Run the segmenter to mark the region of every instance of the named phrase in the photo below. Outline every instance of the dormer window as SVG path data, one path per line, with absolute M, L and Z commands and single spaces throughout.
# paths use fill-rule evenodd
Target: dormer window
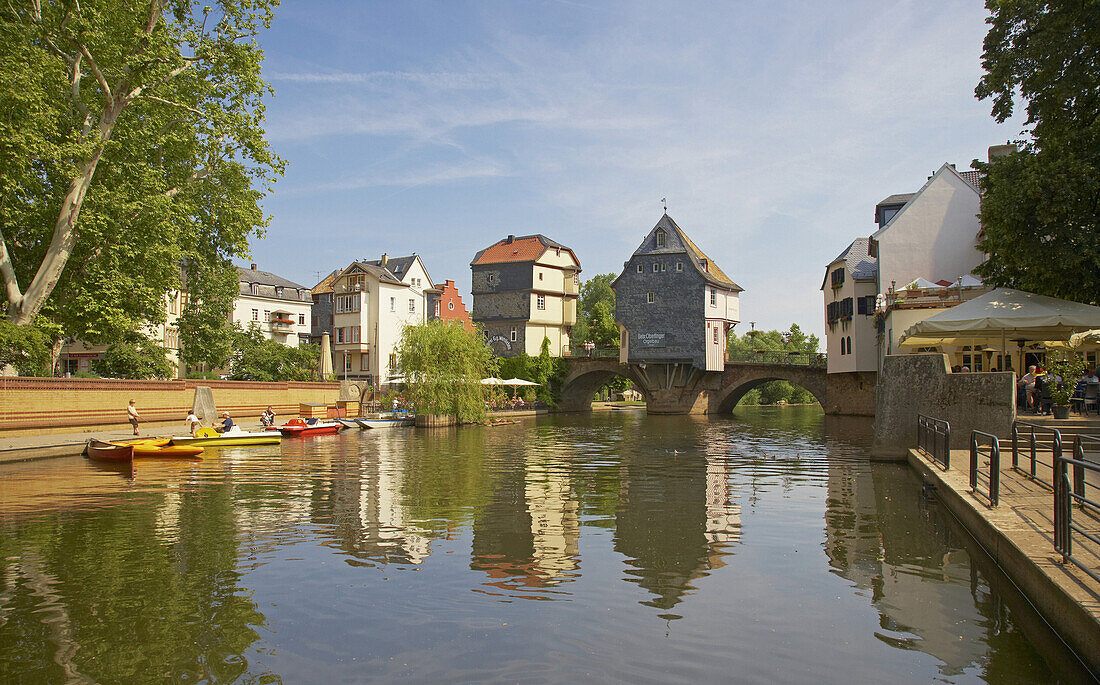
M 663 229 L 659 229 L 656 233 L 656 245 L 659 249 L 667 246 L 667 233 Z
M 653 272 L 655 273 L 659 272 L 660 268 L 660 267 L 659 263 L 655 262 L 653 264 Z
M 700 260 L 700 263 L 704 271 L 709 273 L 709 266 L 708 261 L 704 259 L 705 260 Z
M 676 271 L 678 272 L 682 272 L 683 270 L 683 263 L 681 262 L 677 262 L 676 265 Z
M 259 294 L 259 284 L 257 283 L 252 283 L 251 286 L 251 292 L 254 296 Z
M 640 262 L 638 265 L 637 263 L 637 271 L 638 273 L 642 273 L 643 271 L 643 266 Z

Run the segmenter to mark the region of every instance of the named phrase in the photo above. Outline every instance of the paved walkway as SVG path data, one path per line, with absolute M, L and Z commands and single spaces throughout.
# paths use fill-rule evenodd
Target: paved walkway
M 987 483 L 981 480 L 976 492 L 970 489 L 970 450 L 951 450 L 951 468 L 946 470 L 918 451 L 909 450 L 909 463 L 937 488 L 940 499 L 1023 592 L 1039 612 L 1088 664 L 1095 673 L 1100 673 L 1100 583 L 1072 563 L 1064 563 L 1054 548 L 1053 490 L 1038 479 L 1050 481 L 1051 468 L 1041 463 L 1036 467 L 1037 480 L 1011 468 L 1011 452 L 1009 447 L 1001 454 L 999 505 L 989 506 Z M 1074 557 L 1096 573 L 1100 571 L 1100 546 L 1074 534 Z M 1073 522 L 1095 536 L 1100 535 L 1100 517 L 1074 506 Z M 1098 500 L 1095 479 L 1089 478 L 1086 493 L 1091 500 Z M 979 467 L 988 466 L 988 460 L 980 459 Z M 1021 462 L 1021 467 L 1030 470 L 1030 463 Z M 1049 451 L 1041 462 L 1050 463 Z

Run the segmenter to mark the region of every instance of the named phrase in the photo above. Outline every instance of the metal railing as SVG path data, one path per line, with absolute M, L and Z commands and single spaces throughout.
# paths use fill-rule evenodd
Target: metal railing
M 620 351 L 619 346 L 598 346 L 587 348 L 583 345 L 569 345 L 567 356 L 573 358 L 601 358 L 605 359 L 610 358 L 618 359 Z
M 999 439 L 994 435 L 973 429 L 971 433 L 970 446 L 970 486 L 973 493 L 985 495 L 992 507 L 998 506 L 999 501 L 1000 465 L 1000 450 Z M 979 457 L 985 457 L 988 461 L 984 464 L 979 464 Z M 987 488 L 984 492 L 979 492 L 979 487 L 983 485 Z M 980 467 L 988 465 L 988 471 L 984 472 Z
M 917 447 L 945 469 L 950 468 L 950 426 L 949 422 L 920 414 L 917 416 Z
M 1058 456 L 1055 460 L 1054 491 L 1054 549 L 1062 555 L 1063 563 L 1072 562 L 1095 580 L 1100 581 L 1099 573 L 1073 554 L 1075 533 L 1082 544 L 1090 545 L 1090 552 L 1094 556 L 1100 553 L 1100 502 L 1088 496 L 1087 487 L 1096 487 L 1097 478 L 1087 479 L 1086 472 L 1100 475 L 1100 465 L 1085 459 L 1086 444 L 1090 445 L 1090 452 L 1100 451 L 1100 437 L 1080 435 L 1075 437 L 1071 457 Z M 1089 515 L 1076 523 L 1073 516 L 1075 505 L 1080 511 Z M 1073 472 L 1072 484 L 1070 478 L 1070 466 Z M 1093 524 L 1086 528 L 1085 522 Z
M 739 362 L 786 365 L 795 366 L 804 366 L 812 368 L 827 368 L 827 355 L 820 353 L 811 353 L 795 351 L 771 350 L 757 350 L 753 351 L 727 351 L 726 361 Z
M 1037 466 L 1043 466 L 1050 469 L 1053 475 L 1055 464 L 1062 455 L 1063 445 L 1060 431 L 1042 425 L 1016 420 L 1012 427 L 1012 466 L 1014 470 L 1024 473 L 1033 479 L 1050 487 L 1054 487 L 1053 481 L 1048 481 L 1038 473 Z M 1029 467 L 1025 470 L 1020 468 L 1020 456 L 1021 448 L 1026 448 L 1025 456 Z M 1050 454 L 1050 462 L 1045 461 L 1041 458 L 1048 450 Z

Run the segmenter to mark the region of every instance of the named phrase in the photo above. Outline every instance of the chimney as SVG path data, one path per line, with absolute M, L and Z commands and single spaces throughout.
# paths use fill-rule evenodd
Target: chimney
M 257 269 L 257 264 L 255 263 L 251 263 L 251 270 L 256 271 Z
M 388 263 L 388 254 L 386 253 L 382 253 L 380 260 L 380 266 L 382 267 L 386 267 Z
M 447 279 L 445 282 L 445 286 L 451 288 L 456 288 L 455 282 L 453 280 Z
M 506 240 L 506 244 L 512 244 L 515 240 L 515 235 L 508 235 Z
M 999 157 L 1007 156 L 1016 151 L 1016 146 L 1012 144 L 1007 144 L 1003 145 L 989 146 L 987 156 L 990 163 L 994 158 Z

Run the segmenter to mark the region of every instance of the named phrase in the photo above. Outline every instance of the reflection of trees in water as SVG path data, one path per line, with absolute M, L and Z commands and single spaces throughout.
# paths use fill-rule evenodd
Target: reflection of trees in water
M 231 485 L 219 484 L 179 493 L 177 532 L 167 544 L 157 536 L 157 509 L 141 501 L 140 506 L 122 505 L 107 509 L 66 512 L 7 528 L 0 537 L 0 567 L 4 579 L 0 599 L 4 619 L 0 624 L 0 681 L 81 681 L 81 676 L 104 683 L 150 679 L 187 680 L 236 680 L 249 670 L 243 654 L 258 637 L 255 629 L 266 621 L 239 584 L 237 539 Z
M 954 676 L 976 667 L 988 670 L 1002 669 L 1010 662 L 1014 680 L 1037 683 L 1026 675 L 1039 660 L 1021 634 L 1007 629 L 1011 625 L 1002 601 L 979 576 L 968 553 L 952 534 L 942 509 L 923 495 L 920 482 L 905 466 L 852 461 L 836 461 L 829 465 L 825 552 L 834 571 L 859 587 L 870 589 L 872 602 L 879 613 L 881 630 L 875 637 L 897 648 L 921 651 L 941 660 L 941 675 Z M 1041 680 L 1041 670 L 1031 674 Z

